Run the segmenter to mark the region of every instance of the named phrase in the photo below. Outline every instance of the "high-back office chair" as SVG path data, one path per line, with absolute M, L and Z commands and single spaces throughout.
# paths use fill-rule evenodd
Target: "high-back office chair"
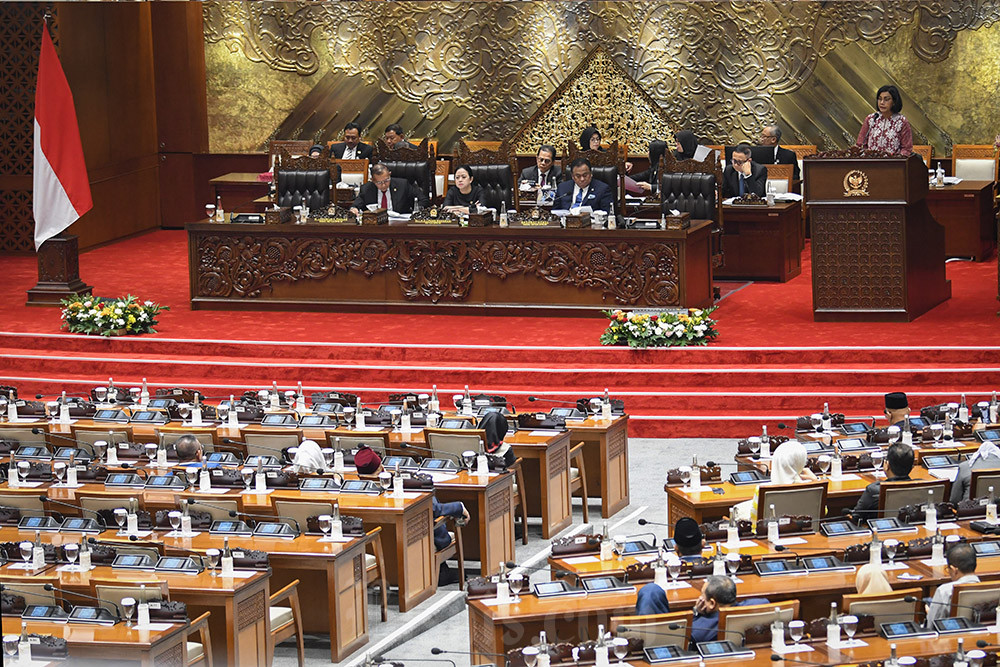
M 975 180 L 996 181 L 998 174 L 998 162 L 995 149 L 992 145 L 966 145 L 958 144 L 952 146 L 952 175 L 968 180 Z
M 807 515 L 813 517 L 813 531 L 817 530 L 819 522 L 824 514 L 827 498 L 828 482 L 823 481 L 778 485 L 763 484 L 758 487 L 758 518 L 768 518 L 770 514 L 770 506 L 774 505 L 776 516 L 795 515 Z
M 842 599 L 842 608 L 846 613 L 854 615 L 868 614 L 876 617 L 876 627 L 883 623 L 914 621 L 918 613 L 921 613 L 920 606 L 923 594 L 921 588 L 908 588 L 893 591 L 885 594 L 845 594 Z M 903 598 L 907 597 L 913 598 L 908 602 Z
M 992 487 L 997 495 L 1000 495 L 1000 469 L 984 469 L 972 470 L 970 480 L 969 489 L 970 493 L 969 497 L 973 499 L 987 497 L 989 493 L 989 488 Z
M 508 209 L 513 209 L 517 202 L 517 189 L 515 185 L 515 176 L 516 160 L 506 143 L 501 143 L 496 150 L 485 149 L 473 150 L 463 141 L 458 141 L 453 168 L 466 164 L 470 167 L 475 184 L 482 188 L 483 205 L 496 208 L 499 213 L 501 202 L 505 202 Z
M 779 617 L 787 627 L 788 622 L 798 617 L 799 609 L 799 600 L 792 600 L 755 605 L 722 607 L 719 611 L 719 633 L 717 638 L 721 641 L 730 640 L 741 635 L 745 635 L 747 629 L 757 625 L 767 627 Z M 748 639 L 746 645 L 755 645 L 759 643 Z
M 666 644 L 676 644 L 686 649 L 690 642 L 691 632 L 694 616 L 693 611 L 689 610 L 662 614 L 622 616 L 611 616 L 609 630 L 616 635 L 629 639 L 642 639 L 645 646 L 660 646 Z M 621 626 L 628 629 L 620 632 Z
M 427 193 L 429 199 L 433 199 L 435 195 L 435 151 L 425 137 L 416 149 L 406 148 L 400 148 L 396 149 L 388 147 L 382 139 L 378 139 L 375 143 L 374 149 L 375 163 L 380 163 L 388 167 L 392 177 L 406 179 L 411 187 Z
M 950 483 L 946 480 L 932 480 L 930 481 L 901 481 L 891 482 L 883 481 L 880 485 L 879 510 L 885 516 L 891 515 L 899 509 L 908 505 L 927 503 L 930 497 L 936 504 L 948 500 L 948 490 Z

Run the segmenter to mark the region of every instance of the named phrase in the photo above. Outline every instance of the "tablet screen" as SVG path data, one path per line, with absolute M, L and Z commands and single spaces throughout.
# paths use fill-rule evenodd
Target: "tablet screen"
M 647 648 L 645 651 L 650 660 L 663 660 L 680 657 L 681 653 L 677 646 L 663 646 L 661 647 Z
M 892 519 L 874 519 L 869 522 L 870 526 L 874 529 L 881 530 L 889 530 L 898 527 L 898 525 L 896 521 Z
M 773 573 L 784 572 L 788 570 L 787 564 L 783 561 L 778 560 L 776 561 L 761 561 L 759 564 L 759 569 L 761 573 Z
M 833 535 L 850 532 L 851 526 L 845 522 L 832 522 L 824 524 L 827 534 Z
M 805 562 L 807 569 L 825 569 L 835 567 L 836 565 L 830 557 L 811 557 L 805 559 Z
M 536 585 L 536 592 L 541 595 L 560 593 L 566 591 L 563 583 L 559 581 L 555 582 L 543 582 Z
M 733 474 L 734 481 L 741 482 L 751 482 L 756 480 L 757 476 L 751 472 L 744 471 L 742 472 L 737 472 Z
M 887 624 L 886 627 L 887 634 L 894 635 L 911 634 L 915 630 L 912 623 L 902 622 Z

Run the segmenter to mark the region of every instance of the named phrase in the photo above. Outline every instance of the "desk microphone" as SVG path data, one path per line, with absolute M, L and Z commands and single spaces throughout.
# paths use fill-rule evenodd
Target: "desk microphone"
M 93 515 L 98 523 L 102 527 L 102 532 L 108 528 L 106 523 L 97 511 L 87 508 L 81 506 L 77 506 L 66 502 L 54 499 L 44 494 L 39 496 L 39 500 L 44 503 L 50 503 L 75 509 L 83 512 L 87 512 Z M 126 501 L 127 499 L 123 497 L 122 500 Z
M 741 464 L 734 462 L 727 462 L 707 461 L 705 465 L 708 467 L 739 467 Z
M 372 664 L 376 667 L 391 667 L 397 664 L 401 665 L 405 665 L 401 658 L 390 657 L 384 655 L 373 658 Z M 407 661 L 413 661 L 419 663 L 429 662 L 434 663 L 448 663 L 455 667 L 457 667 L 455 661 L 448 659 L 406 658 Z M 393 661 L 399 661 L 398 663 Z
M 230 514 L 234 511 L 227 507 L 219 506 L 201 501 L 194 498 L 185 498 L 187 499 L 182 499 L 182 503 L 186 503 L 189 507 L 190 506 L 198 505 L 214 509 L 225 512 L 228 514 Z
M 267 521 L 255 521 L 256 524 L 265 523 L 282 523 L 279 521 L 275 521 L 275 519 L 281 519 L 292 522 L 294 524 L 296 532 L 296 537 L 302 534 L 301 526 L 295 518 L 289 516 L 277 515 L 269 515 L 253 514 L 232 510 L 228 512 L 231 518 L 244 517 L 251 517 L 255 519 L 267 519 Z
M 51 584 L 44 584 L 43 589 L 47 591 L 55 591 L 65 596 L 67 594 L 94 601 L 111 605 L 115 610 L 117 622 L 121 620 L 121 610 L 118 604 L 111 600 L 106 599 L 56 587 Z
M 230 453 L 249 458 L 249 452 L 247 443 L 238 441 L 227 437 L 222 439 L 222 445 L 229 445 L 228 447 L 216 445 L 216 449 L 222 449 Z M 276 452 L 282 455 L 280 460 L 284 459 L 284 451 L 280 449 L 267 446 L 254 444 L 255 448 Z
M 997 649 L 1000 648 L 1000 644 L 991 644 L 985 640 L 980 639 L 976 642 L 976 646 L 979 648 Z
M 502 659 L 505 667 L 509 664 L 509 660 L 505 654 L 499 654 L 493 653 L 460 651 L 443 649 L 439 647 L 431 647 L 431 655 L 453 654 L 451 655 L 467 655 L 465 656 L 478 655 L 487 656 Z
M 835 667 L 836 665 L 842 663 L 826 663 L 807 661 L 799 659 L 786 657 L 775 653 L 770 656 L 771 662 L 790 662 L 798 664 L 810 665 L 818 667 Z
M 576 401 L 569 401 L 553 399 L 545 398 L 541 398 L 534 396 L 528 396 L 527 399 L 530 402 L 535 402 L 539 401 L 565 405 L 570 405 L 576 407 L 578 405 Z
M 20 517 L 33 516 L 33 515 L 20 514 L 25 511 L 40 511 L 45 515 L 50 515 L 60 523 L 62 523 L 65 518 L 63 514 L 54 510 L 43 508 L 39 510 L 36 508 L 29 508 L 13 506 L 0 505 L 0 509 L 11 510 L 17 510 Z
M 96 455 L 92 443 L 87 442 L 57 433 L 50 432 L 46 432 L 42 429 L 38 427 L 33 427 L 31 430 L 34 435 L 44 435 L 72 443 L 78 446 L 77 449 L 84 449 L 89 450 L 89 454 L 91 458 L 96 458 Z
M 529 575 L 539 572 L 547 570 L 558 577 L 563 577 L 567 576 L 574 577 L 577 581 L 577 585 L 580 585 L 581 577 L 579 574 L 560 568 L 554 568 L 548 565 L 543 565 L 535 567 L 519 566 L 514 561 L 506 561 L 504 564 L 506 568 L 512 572 L 516 570 L 521 570 L 525 572 Z
M 451 460 L 455 460 L 462 468 L 462 459 L 460 455 L 452 452 L 414 445 L 410 443 L 403 442 L 399 444 L 401 449 L 414 449 L 446 457 Z
M 905 596 L 903 599 L 904 602 L 911 603 L 921 601 L 925 603 L 931 603 L 934 599 L 931 597 L 920 598 L 910 595 L 912 596 Z M 961 605 L 953 602 L 950 606 L 960 609 L 966 609 L 974 612 L 977 611 L 973 606 Z M 924 616 L 926 617 L 926 612 L 924 612 Z
M 637 522 L 640 526 L 651 525 L 660 526 L 669 528 L 672 527 L 671 524 L 660 522 L 653 521 L 643 518 L 639 518 Z
M 616 631 L 619 635 L 626 632 L 631 632 L 660 637 L 667 637 L 678 638 L 686 642 L 690 640 L 689 634 L 685 632 L 666 632 L 649 629 L 642 626 L 632 626 L 625 625 L 617 627 Z M 677 623 L 672 623 L 666 626 L 669 630 L 680 630 L 683 626 Z M 686 643 L 681 649 L 688 650 Z

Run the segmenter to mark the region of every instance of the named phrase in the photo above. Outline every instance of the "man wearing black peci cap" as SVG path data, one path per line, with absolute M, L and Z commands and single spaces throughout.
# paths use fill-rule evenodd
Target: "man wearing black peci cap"
M 902 392 L 891 392 L 884 395 L 885 408 L 884 412 L 889 424 L 892 425 L 899 423 L 908 417 L 910 413 L 907 396 Z

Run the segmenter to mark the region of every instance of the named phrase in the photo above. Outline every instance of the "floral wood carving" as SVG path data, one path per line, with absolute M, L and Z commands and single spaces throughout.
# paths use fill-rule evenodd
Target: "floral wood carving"
M 196 238 L 197 266 L 196 297 L 258 299 L 271 289 L 276 281 L 320 280 L 344 271 L 358 271 L 369 277 L 376 274 L 394 272 L 406 299 L 419 302 L 460 302 L 467 298 L 477 275 L 483 274 L 503 278 L 516 274 L 532 275 L 548 282 L 601 290 L 607 300 L 623 305 L 642 304 L 665 306 L 679 306 L 679 243 L 671 241 L 641 242 L 580 242 L 525 239 L 434 239 L 295 237 L 270 236 L 264 239 L 244 235 L 206 234 Z

